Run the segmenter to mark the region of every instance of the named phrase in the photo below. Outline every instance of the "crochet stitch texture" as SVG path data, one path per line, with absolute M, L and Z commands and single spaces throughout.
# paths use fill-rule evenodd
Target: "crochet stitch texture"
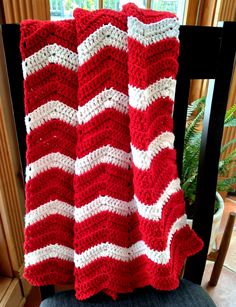
M 61 284 L 74 283 L 77 298 L 83 300 L 101 291 L 115 298 L 120 293 L 130 292 L 137 288 L 149 285 L 161 290 L 171 290 L 178 287 L 180 272 L 187 257 L 202 249 L 202 242 L 186 223 L 184 200 L 177 172 L 174 142 L 172 113 L 178 64 L 179 40 L 178 21 L 175 14 L 138 9 L 134 4 L 128 4 L 119 12 L 104 9 L 92 12 L 76 9 L 74 13 L 75 19 L 60 22 L 24 21 L 21 25 L 21 48 L 24 80 L 27 139 L 25 244 L 25 277 L 34 285 Z

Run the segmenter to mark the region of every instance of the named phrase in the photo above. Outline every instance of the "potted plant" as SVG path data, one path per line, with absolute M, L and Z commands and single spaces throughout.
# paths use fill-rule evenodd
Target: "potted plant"
M 184 194 L 186 205 L 186 211 L 189 225 L 192 226 L 192 220 L 195 203 L 195 196 L 197 181 L 198 168 L 200 148 L 201 138 L 201 129 L 205 106 L 205 97 L 203 97 L 190 104 L 187 111 L 187 122 L 185 134 L 183 160 L 183 170 L 181 184 Z M 213 219 L 212 231 L 210 240 L 209 251 L 212 251 L 219 228 L 224 208 L 224 202 L 221 196 L 218 192 L 227 191 L 231 189 L 232 185 L 236 183 L 236 172 L 234 172 L 233 176 L 229 178 L 226 177 L 230 169 L 235 166 L 236 153 L 236 149 L 234 149 L 225 157 L 220 159 L 218 172 L 219 178 L 217 184 L 217 188 L 215 206 L 215 211 Z M 224 127 L 236 127 L 236 118 L 235 114 L 236 110 L 236 103 L 227 111 L 225 116 Z M 221 147 L 221 154 L 225 152 L 228 148 L 236 142 L 236 138 Z

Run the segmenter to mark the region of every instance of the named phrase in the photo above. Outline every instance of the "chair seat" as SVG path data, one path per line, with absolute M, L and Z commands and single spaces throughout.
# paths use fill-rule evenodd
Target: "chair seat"
M 119 295 L 118 299 L 115 301 L 111 298 L 101 293 L 85 301 L 78 301 L 75 297 L 74 291 L 66 291 L 58 293 L 53 296 L 46 299 L 41 303 L 40 307 L 64 307 L 68 306 L 73 307 L 94 307 L 98 306 L 103 307 L 107 306 L 122 307 L 157 307 L 162 306 L 195 307 L 207 307 L 216 306 L 206 292 L 198 285 L 186 280 L 181 280 L 179 288 L 173 291 L 157 291 L 150 287 L 148 287 L 141 289 L 137 289 L 132 293 Z

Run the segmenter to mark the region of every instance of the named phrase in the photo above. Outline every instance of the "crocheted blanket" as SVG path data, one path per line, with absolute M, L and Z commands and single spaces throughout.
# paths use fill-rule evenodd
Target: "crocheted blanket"
M 120 293 L 130 292 L 137 288 L 149 285 L 159 290 L 171 290 L 178 287 L 180 272 L 187 257 L 202 249 L 202 242 L 186 223 L 184 199 L 177 172 L 174 142 L 172 112 L 178 66 L 179 40 L 178 19 L 171 13 L 139 9 L 134 4 L 128 4 L 119 12 L 108 10 L 88 11 L 75 9 L 74 19 L 54 22 L 28 20 L 21 23 L 21 50 L 24 81 L 27 140 L 25 243 L 25 277 L 32 285 L 65 284 L 73 283 L 77 298 L 82 300 L 102 291 L 115 298 Z

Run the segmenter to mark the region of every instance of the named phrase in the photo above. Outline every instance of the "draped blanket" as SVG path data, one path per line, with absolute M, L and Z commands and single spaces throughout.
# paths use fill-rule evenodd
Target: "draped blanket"
M 21 49 L 24 80 L 27 145 L 25 239 L 25 278 L 34 285 L 63 284 L 74 284 L 77 298 L 83 300 L 101 291 L 115 298 L 120 293 L 130 292 L 137 288 L 149 285 L 159 290 L 171 290 L 178 287 L 180 273 L 186 259 L 201 249 L 202 242 L 186 223 L 184 199 L 177 172 L 174 142 L 172 112 L 178 66 L 179 39 L 178 20 L 172 13 L 143 10 L 129 3 L 119 12 L 104 9 L 92 12 L 79 9 L 74 10 L 74 19 L 54 22 L 28 20 L 21 23 Z

